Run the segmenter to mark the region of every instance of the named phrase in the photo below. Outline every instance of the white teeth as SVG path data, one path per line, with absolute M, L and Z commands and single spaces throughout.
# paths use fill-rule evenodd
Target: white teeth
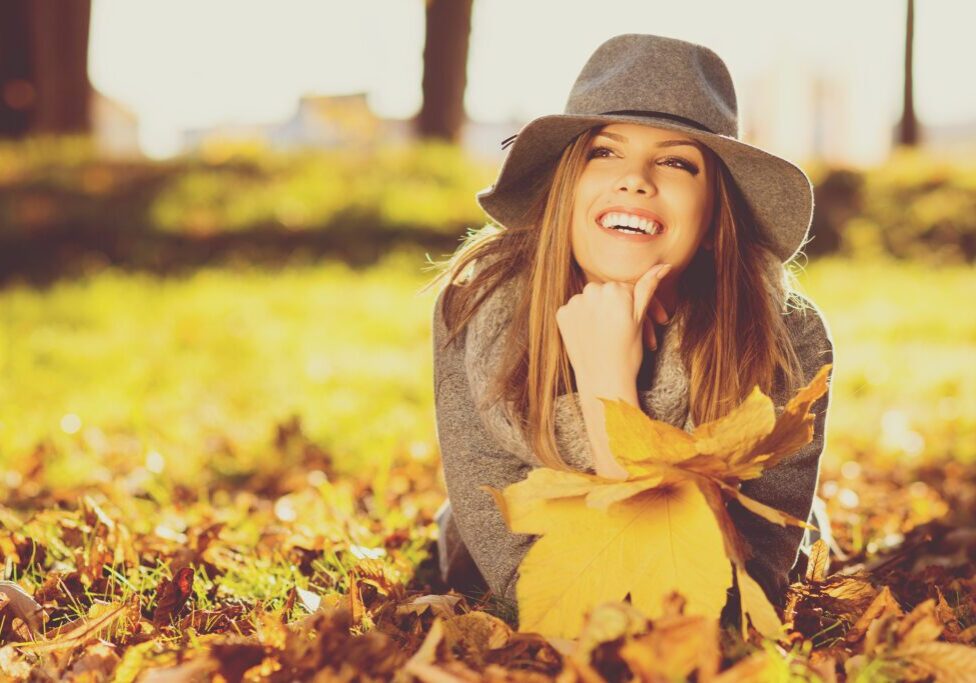
M 643 231 L 648 234 L 659 234 L 662 230 L 662 226 L 658 223 L 636 215 L 621 213 L 607 213 L 602 218 L 600 222 L 603 227 L 610 228 L 614 226 L 625 226 Z

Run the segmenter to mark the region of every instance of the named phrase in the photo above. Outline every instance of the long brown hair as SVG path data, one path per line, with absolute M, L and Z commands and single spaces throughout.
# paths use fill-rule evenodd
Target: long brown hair
M 438 263 L 442 270 L 428 286 L 450 273 L 442 298 L 444 321 L 449 333 L 445 346 L 453 341 L 488 296 L 509 277 L 526 278 L 513 307 L 503 358 L 488 396 L 506 401 L 511 417 L 542 464 L 557 469 L 573 469 L 558 455 L 554 427 L 554 406 L 558 395 L 576 390 L 574 376 L 556 321 L 556 311 L 587 283 L 571 252 L 571 220 L 575 188 L 583 171 L 590 142 L 603 126 L 599 125 L 584 131 L 571 142 L 548 172 L 534 180 L 548 187 L 528 213 L 527 227 L 510 229 L 491 224 L 470 233 L 450 258 Z M 795 279 L 788 269 L 768 266 L 776 258 L 722 160 L 709 150 L 716 207 L 713 224 L 714 249 L 700 248 L 677 282 L 678 301 L 674 316 L 683 316 L 684 331 L 679 352 L 690 372 L 690 410 L 695 424 L 717 419 L 741 403 L 756 384 L 768 394 L 792 395 L 802 380 L 802 371 L 781 314 L 783 303 L 770 293 L 785 292 L 791 304 L 803 307 L 803 300 L 795 296 Z

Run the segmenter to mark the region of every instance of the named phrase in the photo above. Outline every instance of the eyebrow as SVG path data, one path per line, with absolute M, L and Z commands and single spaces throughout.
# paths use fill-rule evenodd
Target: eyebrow
M 685 140 L 673 139 L 662 141 L 656 144 L 657 147 L 690 146 L 697 148 L 705 156 L 706 146 L 699 142 L 694 140 Z M 619 134 L 608 132 L 601 132 L 595 137 L 605 137 L 622 142 L 627 142 L 628 139 L 624 136 Z

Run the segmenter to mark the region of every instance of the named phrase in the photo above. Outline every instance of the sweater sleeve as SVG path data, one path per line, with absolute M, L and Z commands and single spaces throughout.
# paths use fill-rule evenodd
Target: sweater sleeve
M 825 445 L 826 420 L 831 390 L 830 383 L 833 371 L 828 372 L 828 391 L 811 405 L 810 411 L 815 415 L 813 440 L 756 478 L 741 483 L 741 491 L 752 498 L 805 521 L 809 520 L 813 500 L 818 484 L 820 459 Z M 788 574 L 797 560 L 804 529 L 792 525 L 780 526 L 746 510 L 736 499 L 728 503 L 729 514 L 752 548 L 752 557 L 746 561 L 746 570 L 763 588 L 768 598 L 782 609 L 789 583 Z M 824 364 L 833 363 L 833 342 L 821 312 L 807 299 L 811 308 L 806 310 L 791 310 L 787 322 L 804 375 L 803 384 L 809 383 Z M 784 405 L 790 397 L 780 391 L 772 397 L 778 407 Z
M 433 329 L 434 383 L 436 426 L 446 487 L 454 521 L 460 537 L 492 592 L 517 614 L 515 587 L 518 566 L 538 535 L 512 533 L 508 528 L 492 496 L 477 487 L 487 484 L 499 490 L 526 477 L 532 466 L 495 444 L 489 435 L 475 406 L 464 365 L 464 339 L 468 331 L 464 329 L 447 349 L 440 349 L 448 334 L 441 310 L 443 289 L 434 304 Z

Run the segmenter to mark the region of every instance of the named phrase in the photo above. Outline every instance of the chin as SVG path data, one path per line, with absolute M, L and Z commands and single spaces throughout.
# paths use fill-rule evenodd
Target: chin
M 601 283 L 611 281 L 634 283 L 639 279 L 640 275 L 630 270 L 624 270 L 602 269 L 595 272 L 595 276 L 594 280 Z

